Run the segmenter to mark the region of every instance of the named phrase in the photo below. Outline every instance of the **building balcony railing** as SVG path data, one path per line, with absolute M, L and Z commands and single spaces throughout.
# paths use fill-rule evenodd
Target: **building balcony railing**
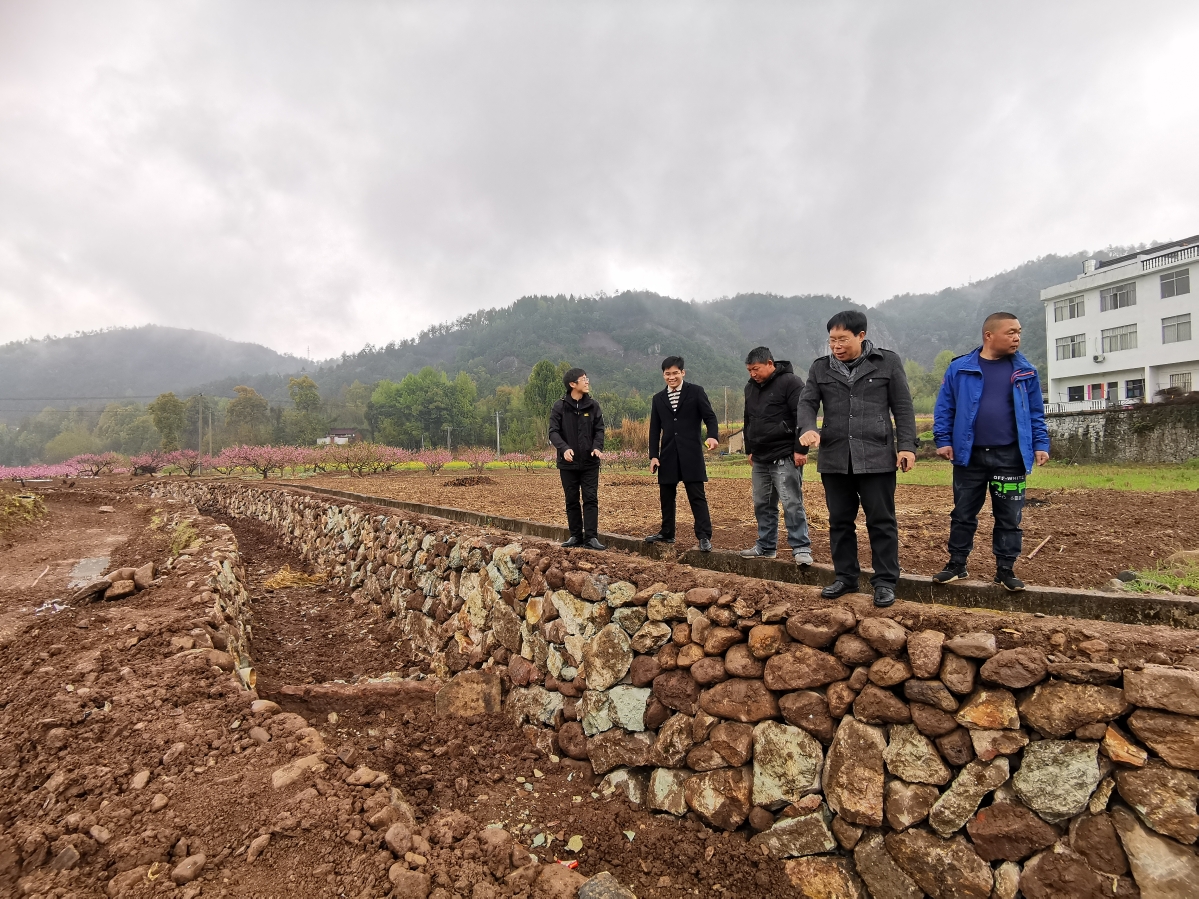
M 1095 400 L 1067 401 L 1046 403 L 1045 408 L 1046 413 L 1067 413 L 1110 410 L 1132 408 L 1143 404 L 1146 400 L 1137 398 L 1122 400 L 1107 400 L 1103 399 Z
M 1190 259 L 1199 258 L 1199 243 L 1176 251 L 1151 258 L 1142 261 L 1142 271 L 1149 271 Z

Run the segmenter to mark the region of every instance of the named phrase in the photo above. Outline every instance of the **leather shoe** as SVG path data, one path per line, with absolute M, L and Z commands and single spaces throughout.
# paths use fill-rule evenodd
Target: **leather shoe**
M 700 552 L 709 553 L 713 549 L 711 541 L 707 537 L 699 540 L 697 548 Z
M 580 536 L 572 535 L 569 539 L 560 545 L 565 548 L 579 547 L 584 545 L 584 541 Z
M 822 598 L 831 599 L 837 598 L 846 594 L 859 592 L 857 585 L 851 585 L 842 580 L 838 579 L 831 584 L 823 588 L 821 592 Z
M 890 606 L 894 604 L 896 597 L 892 588 L 885 586 L 877 586 L 874 591 L 874 605 L 881 608 Z
M 672 544 L 675 542 L 675 538 L 665 536 L 661 532 L 644 537 L 644 543 L 651 544 L 662 542 L 663 543 Z
M 591 537 L 583 542 L 582 547 L 600 551 L 606 550 L 607 547 L 603 544 L 595 537 Z

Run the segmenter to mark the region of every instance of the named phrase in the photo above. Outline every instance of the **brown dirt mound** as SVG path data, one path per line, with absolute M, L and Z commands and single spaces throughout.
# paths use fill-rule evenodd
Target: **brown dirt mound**
M 445 486 L 450 487 L 472 487 L 479 486 L 496 485 L 497 481 L 487 476 L 465 476 L 445 482 Z

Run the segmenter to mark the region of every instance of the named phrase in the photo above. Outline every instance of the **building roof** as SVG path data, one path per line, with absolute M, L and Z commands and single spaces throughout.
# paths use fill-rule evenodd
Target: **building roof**
M 1106 268 L 1142 257 L 1155 255 L 1162 251 L 1189 246 L 1199 242 L 1199 235 L 1189 237 L 1168 243 L 1158 245 L 1123 256 L 1096 262 L 1096 270 Z

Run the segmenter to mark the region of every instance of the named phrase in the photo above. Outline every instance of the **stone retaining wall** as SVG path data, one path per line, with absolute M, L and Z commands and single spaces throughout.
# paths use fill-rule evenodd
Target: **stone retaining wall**
M 696 576 L 692 587 L 677 582 L 689 569 L 672 569 L 675 589 L 612 579 L 580 564 L 567 570 L 538 547 L 401 514 L 385 516 L 309 496 L 249 486 L 184 483 L 162 487 L 209 509 L 257 519 L 274 526 L 305 559 L 380 607 L 423 670 L 450 680 L 437 696 L 438 708 L 466 713 L 503 709 L 552 751 L 590 763 L 606 790 L 669 815 L 695 814 L 711 827 L 732 830 L 748 824 L 753 842 L 786 862 L 794 883 L 827 884 L 821 895 L 890 897 L 1087 896 L 1199 896 L 1199 813 L 1199 670 L 1161 665 L 1126 667 L 1095 661 L 1051 661 L 1036 648 L 999 648 L 994 633 L 912 632 L 888 616 L 862 618 L 845 605 L 792 613 L 783 605 L 761 608 Z M 249 617 L 243 599 L 221 599 L 228 614 Z
M 1180 463 L 1199 456 L 1199 403 L 1147 404 L 1133 408 L 1047 415 L 1046 420 L 1052 443 L 1052 451 L 1054 459 L 1081 462 L 1134 463 Z

